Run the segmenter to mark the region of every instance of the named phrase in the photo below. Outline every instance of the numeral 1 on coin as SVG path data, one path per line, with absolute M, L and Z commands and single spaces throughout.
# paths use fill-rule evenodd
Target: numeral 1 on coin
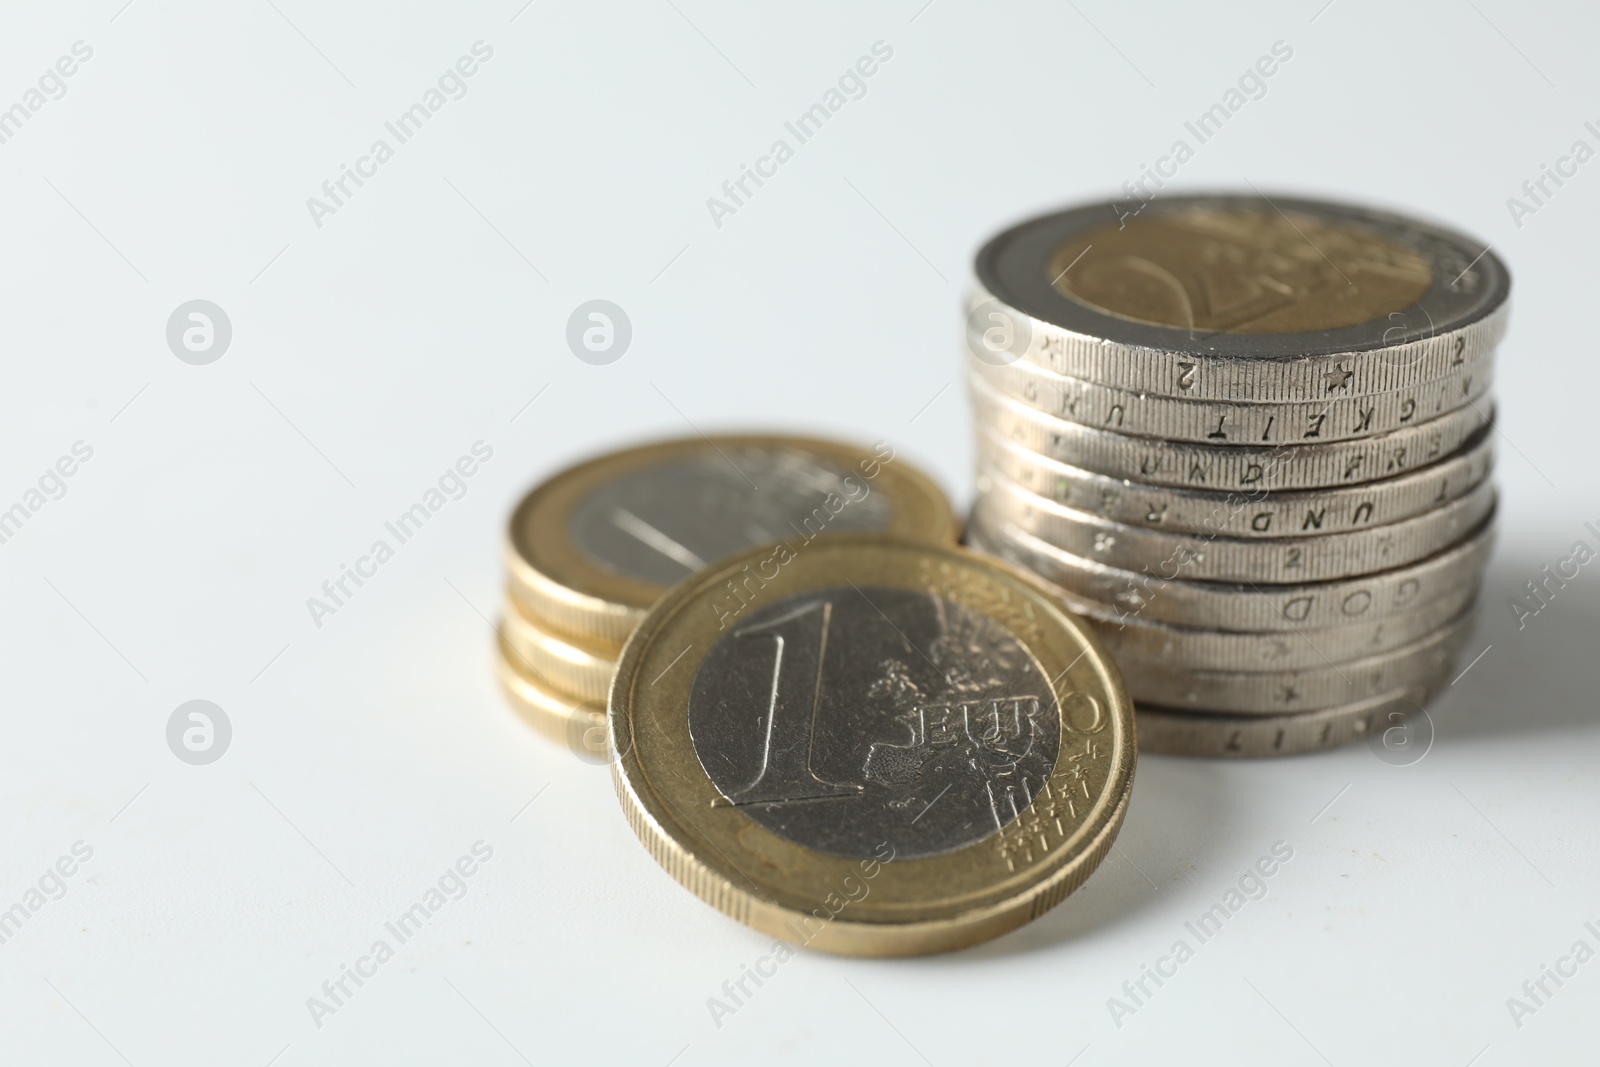
M 765 736 L 760 770 L 752 783 L 727 798 L 735 805 L 790 802 L 859 795 L 863 786 L 824 781 L 810 766 L 832 611 L 831 601 L 812 602 L 783 617 L 735 631 L 735 638 L 763 638 L 773 643 L 773 668 L 769 702 L 765 714 Z

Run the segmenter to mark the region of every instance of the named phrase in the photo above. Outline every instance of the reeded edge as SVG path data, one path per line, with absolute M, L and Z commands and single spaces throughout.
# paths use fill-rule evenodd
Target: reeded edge
M 1312 755 L 1371 737 L 1376 724 L 1400 710 L 1405 719 L 1422 712 L 1446 688 L 1443 675 L 1427 683 L 1398 689 L 1344 705 L 1290 715 L 1254 716 L 1184 711 L 1136 703 L 1135 715 L 1142 751 L 1158 755 L 1202 759 L 1257 759 Z
M 1219 689 L 1230 688 L 1225 702 L 1196 701 L 1193 705 L 1182 705 L 1165 698 L 1135 698 L 1135 703 L 1171 709 L 1209 717 L 1269 718 L 1290 717 L 1325 711 L 1349 702 L 1331 703 L 1325 700 L 1290 711 L 1268 705 L 1243 687 L 1286 682 L 1312 690 L 1316 687 L 1333 687 L 1335 677 L 1349 686 L 1374 671 L 1393 670 L 1405 677 L 1389 684 L 1387 692 L 1424 683 L 1436 673 L 1419 669 L 1437 656 L 1440 671 L 1455 661 L 1477 626 L 1479 601 L 1475 599 L 1431 634 L 1385 652 L 1316 667 L 1289 670 L 1225 670 L 1185 669 L 1174 672 L 1177 682 L 1202 683 Z M 1163 663 L 1147 661 L 1138 654 L 1124 652 L 1119 663 L 1128 663 L 1131 675 L 1148 672 L 1154 676 L 1165 672 Z
M 502 553 L 512 595 L 531 617 L 562 636 L 619 650 L 646 611 L 669 588 L 614 572 L 585 559 L 566 536 L 572 509 L 595 487 L 629 470 L 682 455 L 723 448 L 753 447 L 808 452 L 854 471 L 857 463 L 871 459 L 902 491 L 890 490 L 892 533 L 953 543 L 957 535 L 957 521 L 946 494 L 930 476 L 894 453 L 886 461 L 867 446 L 795 435 L 726 434 L 654 441 L 599 455 L 565 468 L 533 487 L 516 505 L 507 524 Z M 535 524 L 544 532 L 541 537 L 523 536 Z
M 920 551 L 968 557 L 1002 571 L 1036 590 L 1046 608 L 1072 631 L 1084 647 L 1098 654 L 1097 663 L 1125 743 L 1107 775 L 1107 788 L 1084 821 L 1086 846 L 1059 863 L 1051 873 L 1019 894 L 936 919 L 864 922 L 840 912 L 809 940 L 796 943 L 790 923 L 811 918 L 811 913 L 791 908 L 740 885 L 678 843 L 663 825 L 654 790 L 647 796 L 639 786 L 649 781 L 633 738 L 628 693 L 657 630 L 705 584 L 717 582 L 722 574 L 764 557 L 770 546 L 735 555 L 677 586 L 652 609 L 626 643 L 612 688 L 607 717 L 613 784 L 628 823 L 651 856 L 680 884 L 727 916 L 774 938 L 836 954 L 863 957 L 902 957 L 949 952 L 994 938 L 1029 922 L 1060 903 L 1090 876 L 1109 850 L 1124 819 L 1136 768 L 1137 744 L 1130 699 L 1114 660 L 1104 652 L 1091 629 L 1068 612 L 1041 579 L 1003 560 L 945 545 L 867 534 L 843 534 L 830 539 L 829 546 L 902 544 Z
M 1380 525 L 1268 539 L 1157 530 L 1099 516 L 1043 497 L 994 469 L 979 465 L 974 513 L 993 512 L 1000 526 L 1015 527 L 1060 550 L 1122 569 L 1132 569 L 1135 561 L 1171 558 L 1186 550 L 1194 554 L 1186 579 L 1196 581 L 1273 585 L 1344 580 L 1353 567 L 1358 574 L 1398 568 L 1433 556 L 1457 543 L 1497 508 L 1497 486 L 1487 479 L 1463 494 L 1424 512 Z M 1096 557 L 1096 543 L 1102 538 L 1110 538 L 1111 548 Z M 1285 562 L 1293 552 L 1294 565 Z
M 1027 449 L 986 426 L 979 426 L 976 439 L 977 467 L 994 466 L 1012 482 L 1048 502 L 1133 527 L 1194 535 L 1221 536 L 1264 542 L 1291 540 L 1308 535 L 1291 525 L 1269 530 L 1237 529 L 1227 525 L 1203 530 L 1197 522 L 1156 522 L 1117 517 L 1063 500 L 1059 488 L 1055 495 L 1031 487 L 1005 470 L 1008 466 L 1055 485 L 1074 484 L 1106 494 L 1140 494 L 1198 509 L 1212 505 L 1212 516 L 1244 495 L 1238 490 L 1202 490 L 1150 484 L 1088 470 Z M 1495 468 L 1494 425 L 1483 426 L 1455 452 L 1399 474 L 1369 482 L 1319 489 L 1263 491 L 1248 502 L 1258 508 L 1314 511 L 1352 504 L 1359 506 L 1378 497 L 1401 499 L 1442 475 L 1448 480 L 1459 471 L 1469 475 L 1446 500 L 1460 499 L 1492 477 Z M 1419 516 L 1435 506 L 1434 500 L 1400 509 L 1401 515 L 1389 516 L 1387 509 L 1394 506 L 1391 499 L 1384 499 L 1384 520 L 1350 529 L 1372 528 Z M 1483 470 L 1472 477 L 1474 469 L 1481 463 Z
M 1494 390 L 1495 350 L 1484 351 L 1476 362 L 1453 367 L 1439 377 L 1376 393 L 1275 401 L 1240 398 L 1207 398 L 1130 388 L 1059 372 L 1022 356 L 1007 362 L 991 362 L 970 349 L 974 338 L 969 337 L 963 372 L 986 382 L 994 390 L 1048 415 L 1087 426 L 1156 440 L 1216 444 L 1219 414 L 1236 427 L 1246 420 L 1263 416 L 1292 425 L 1307 415 L 1330 413 L 1337 405 L 1358 409 L 1387 401 L 1401 407 L 1417 393 L 1432 393 L 1438 400 L 1419 422 L 1484 399 Z M 1110 402 L 1099 419 L 1066 413 L 1044 399 L 1070 396 L 1075 401 Z M 1390 425 L 1383 429 L 1320 433 L 1317 441 L 1355 440 L 1400 428 Z M 1227 444 L 1286 444 L 1289 439 L 1255 441 L 1252 437 L 1228 435 Z M 1147 411 L 1129 415 L 1139 405 L 1149 405 L 1156 415 Z M 1447 404 L 1444 398 L 1453 393 L 1457 398 Z
M 513 652 L 535 672 L 554 686 L 584 699 L 604 701 L 608 695 L 611 679 L 616 667 L 616 652 L 560 635 L 543 627 L 514 595 L 508 595 L 501 622 L 500 635 Z
M 1052 588 L 1065 589 L 1076 596 L 1102 605 L 1116 619 L 1129 615 L 1177 625 L 1192 625 L 1198 608 L 1189 603 L 1175 616 L 1164 607 L 1153 615 L 1142 610 L 1124 611 L 1111 602 L 1054 579 L 1022 561 L 1011 559 L 1007 552 L 1036 558 L 1059 573 L 1076 570 L 1075 580 L 1093 582 L 1105 588 L 1118 587 L 1110 595 L 1149 582 L 1159 591 L 1174 590 L 1182 597 L 1193 595 L 1214 600 L 1218 612 L 1226 615 L 1230 598 L 1234 604 L 1271 598 L 1285 602 L 1307 597 L 1341 597 L 1361 594 L 1363 586 L 1379 583 L 1415 583 L 1463 568 L 1480 556 L 1470 573 L 1479 575 L 1498 537 L 1494 511 L 1479 526 L 1437 554 L 1408 565 L 1334 581 L 1252 588 L 1249 584 L 1189 581 L 1180 577 L 1165 578 L 1107 566 L 1051 546 L 1019 530 L 991 531 L 969 518 L 965 542 L 975 551 L 997 558 L 1035 574 Z M 1306 620 L 1266 615 L 1272 626 L 1290 632 Z M 1266 632 L 1266 624 L 1256 617 L 1237 632 Z M 1148 604 L 1171 598 L 1151 597 Z M 1393 612 L 1369 616 L 1375 620 Z M 1401 609 L 1410 604 L 1409 600 L 1395 608 Z
M 1463 370 L 1492 367 L 1509 326 L 1509 300 L 1484 318 L 1456 331 L 1435 334 L 1395 348 L 1292 357 L 1235 357 L 1156 349 L 1132 348 L 1097 337 L 1063 330 L 1026 316 L 975 283 L 967 298 L 968 315 L 991 301 L 1007 309 L 1030 339 L 1011 359 L 1059 376 L 1092 382 L 1108 388 L 1178 400 L 1258 406 L 1313 403 L 1327 399 L 1331 385 L 1341 399 L 1368 399 L 1438 383 Z M 960 339 L 967 356 L 975 356 L 978 340 L 969 328 Z
M 968 397 L 977 421 L 1021 448 L 1115 478 L 1178 489 L 1195 488 L 1194 472 L 1202 471 L 1204 484 L 1275 492 L 1326 489 L 1376 482 L 1416 468 L 1383 469 L 1382 461 L 1433 445 L 1418 467 L 1455 454 L 1483 428 L 1494 424 L 1494 409 L 1470 405 L 1378 435 L 1323 443 L 1303 442 L 1290 445 L 1206 445 L 1183 441 L 1165 441 L 1087 426 L 1040 412 L 1025 403 L 999 394 L 980 379 L 968 379 Z
M 504 542 L 502 554 L 508 578 L 508 596 L 531 617 L 542 621 L 555 633 L 573 640 L 586 640 L 613 648 L 619 653 L 628 635 L 644 615 L 644 610 L 580 593 L 544 575 L 525 563 L 508 535 Z
M 1176 670 L 1259 672 L 1294 672 L 1397 649 L 1427 636 L 1465 611 L 1480 595 L 1481 582 L 1475 579 L 1458 588 L 1443 590 L 1400 613 L 1382 619 L 1294 631 L 1228 631 L 1135 619 L 1123 621 L 1104 615 L 1104 609 L 1063 592 L 1062 600 L 1089 622 L 1118 663 L 1161 657 L 1164 666 Z M 1283 655 L 1285 662 L 1261 660 L 1256 653 L 1269 642 L 1289 646 L 1292 651 Z M 1374 630 L 1399 632 L 1400 637 L 1387 637 L 1374 647 L 1369 638 Z
M 591 730 L 605 727 L 605 716 L 599 709 L 601 701 L 565 694 L 518 666 L 514 659 L 515 653 L 497 636 L 495 654 L 495 673 L 503 694 L 508 702 L 521 719 L 548 740 L 570 746 L 574 737 L 588 737 Z

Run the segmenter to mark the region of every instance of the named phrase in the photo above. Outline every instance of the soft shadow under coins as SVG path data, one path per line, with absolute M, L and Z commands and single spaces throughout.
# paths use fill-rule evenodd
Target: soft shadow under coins
M 1461 659 L 1462 673 L 1430 710 L 1438 744 L 1516 734 L 1520 739 L 1539 734 L 1554 742 L 1556 735 L 1592 731 L 1600 721 L 1600 558 L 1581 567 L 1574 578 L 1549 580 L 1542 568 L 1554 569 L 1560 555 L 1542 559 L 1498 552 L 1485 576 L 1479 602 L 1479 624 Z M 1544 583 L 1544 607 L 1528 598 L 1527 582 Z M 1509 603 L 1515 598 L 1539 610 L 1520 619 Z M 1482 652 L 1482 658 L 1468 666 Z

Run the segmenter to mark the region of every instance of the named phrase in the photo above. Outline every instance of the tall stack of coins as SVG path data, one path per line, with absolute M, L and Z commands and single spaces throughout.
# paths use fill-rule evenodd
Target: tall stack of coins
M 850 532 L 874 532 L 927 541 L 953 541 L 955 522 L 947 499 L 935 483 L 903 461 L 886 442 L 867 448 L 799 437 L 719 436 L 668 441 L 611 453 L 571 467 L 537 486 L 521 501 L 511 517 L 504 552 L 509 581 L 495 655 L 498 677 L 513 707 L 535 727 L 594 762 L 606 759 L 606 698 L 623 644 L 647 611 L 673 585 L 725 557 L 762 544 L 774 547 L 773 559 L 731 582 L 724 605 L 730 619 L 789 560 L 819 538 Z
M 1026 567 L 1058 586 L 1067 605 L 1087 618 L 1117 661 L 1135 701 L 1141 749 L 1196 755 L 1261 756 L 1316 750 L 1384 730 L 1444 688 L 1471 629 L 1476 588 L 1491 545 L 1494 503 L 1490 380 L 1495 347 L 1505 329 L 1510 275 L 1484 246 L 1438 227 L 1366 209 L 1288 198 L 1195 195 L 1128 205 L 1097 205 L 1031 220 L 996 236 L 979 252 L 966 326 L 970 394 L 977 415 L 978 495 L 969 524 L 968 543 Z

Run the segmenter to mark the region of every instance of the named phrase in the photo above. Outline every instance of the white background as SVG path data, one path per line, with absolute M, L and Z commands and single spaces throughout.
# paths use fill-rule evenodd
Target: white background
M 1202 5 L 900 3 L 755 5 L 686 0 L 441 4 L 98 1 L 6 7 L 0 27 L 0 107 L 10 106 L 79 39 L 94 55 L 0 150 L 5 223 L 0 271 L 0 509 L 15 503 L 79 439 L 94 455 L 0 550 L 4 715 L 0 762 L 0 909 L 18 901 L 80 839 L 94 855 L 0 950 L 0 1060 L 8 1064 L 711 1063 L 1531 1063 L 1592 1058 L 1600 962 L 1589 963 L 1519 1028 L 1505 1002 L 1600 920 L 1596 702 L 1600 569 L 1590 567 L 1520 632 L 1506 600 L 1600 520 L 1594 447 L 1597 161 L 1516 227 L 1505 202 L 1599 120 L 1592 12 L 1500 0 Z M 803 953 L 718 1028 L 705 1002 L 771 945 L 680 889 L 641 849 L 618 812 L 607 773 L 532 735 L 499 700 L 490 672 L 502 521 L 525 487 L 577 457 L 650 436 L 749 428 L 888 439 L 969 502 L 970 418 L 957 378 L 958 303 L 973 251 L 997 227 L 1046 208 L 1115 194 L 1280 39 L 1294 56 L 1184 169 L 1175 188 L 1260 188 L 1368 202 L 1447 221 L 1491 243 L 1513 270 L 1515 311 L 1498 372 L 1503 539 L 1488 574 L 1475 666 L 1434 707 L 1435 745 L 1415 766 L 1387 766 L 1365 744 L 1310 758 L 1242 764 L 1145 757 L 1119 847 L 1083 889 L 1038 923 L 947 958 L 866 963 Z M 495 458 L 335 616 L 314 627 L 305 603 L 479 439 Z M 495 850 L 468 890 L 319 1028 L 306 1004 L 480 838 Z M 495 50 L 468 86 L 319 229 L 305 205 L 479 39 Z M 705 203 L 881 39 L 894 55 L 832 121 L 719 229 Z M 1278 840 L 1295 858 L 1136 1014 L 1114 1025 L 1107 1003 Z M 216 301 L 232 319 L 232 347 L 209 367 L 180 363 L 164 341 L 167 316 L 194 297 Z M 635 339 L 620 362 L 591 367 L 566 349 L 567 316 L 592 297 L 625 307 Z M 235 736 L 220 762 L 193 768 L 167 749 L 167 717 L 196 697 L 224 707 Z

